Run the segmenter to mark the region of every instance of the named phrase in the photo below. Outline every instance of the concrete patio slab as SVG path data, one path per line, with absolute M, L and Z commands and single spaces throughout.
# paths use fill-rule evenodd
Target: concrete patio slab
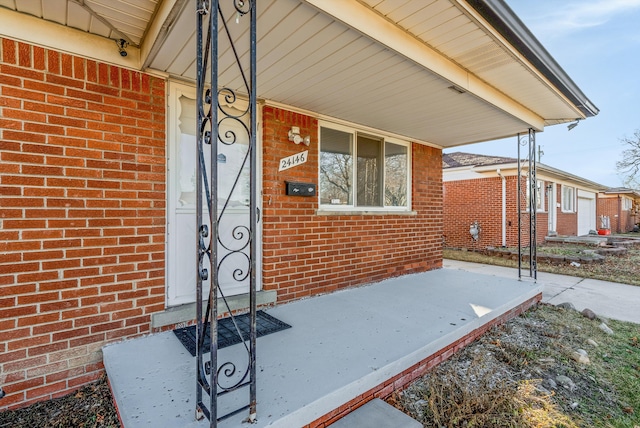
M 373 427 L 378 428 L 422 428 L 422 424 L 384 401 L 376 398 L 368 402 L 335 423 L 330 425 L 331 428 L 369 428 Z
M 223 420 L 218 427 L 301 427 L 349 409 L 349 403 L 384 386 L 387 391 L 408 378 L 405 372 L 417 376 L 416 366 L 436 355 L 441 360 L 492 324 L 515 314 L 514 309 L 531 303 L 542 291 L 541 285 L 500 276 L 479 274 L 457 269 L 443 269 L 420 274 L 404 276 L 373 284 L 285 304 L 268 310 L 269 314 L 289 324 L 293 327 L 257 340 L 257 423 L 253 425 L 242 424 L 247 413 Z M 195 421 L 195 359 L 185 350 L 171 331 L 106 346 L 103 350 L 105 366 L 124 427 L 206 427 L 208 421 Z M 239 352 L 242 344 L 223 349 L 223 354 L 231 356 Z

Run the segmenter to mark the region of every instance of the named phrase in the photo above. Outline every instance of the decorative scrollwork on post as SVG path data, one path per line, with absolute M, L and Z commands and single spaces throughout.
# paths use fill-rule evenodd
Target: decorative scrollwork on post
M 215 427 L 218 421 L 248 409 L 248 422 L 256 420 L 256 380 L 255 357 L 256 329 L 256 225 L 257 221 L 256 114 L 256 20 L 255 3 L 250 0 L 197 0 L 196 10 L 197 22 L 197 103 L 196 216 L 197 230 L 196 243 L 197 263 L 196 294 L 197 377 L 196 418 L 208 417 L 211 427 Z M 248 282 L 250 318 L 250 331 L 242 331 L 232 314 L 231 319 L 244 349 L 244 358 L 234 354 L 233 361 L 220 361 L 218 353 L 217 329 L 218 307 L 220 302 L 226 313 L 233 314 L 222 286 L 229 281 L 244 285 Z M 245 15 L 250 15 L 249 26 L 250 64 L 243 64 L 237 52 L 233 32 L 224 16 L 222 3 L 235 14 L 237 25 Z M 219 83 L 218 66 L 218 45 L 230 48 L 235 57 L 238 75 L 243 80 L 241 91 Z M 228 393 L 241 390 L 246 387 L 250 390 L 248 401 L 223 415 L 219 415 L 218 398 Z M 236 169 L 231 175 L 229 168 L 221 172 L 219 165 L 227 162 L 227 155 L 219 151 L 227 146 Z M 232 208 L 248 211 L 247 224 L 237 224 Z M 205 337 L 210 330 L 210 346 L 205 346 Z M 248 96 L 248 102 L 237 94 Z M 221 272 L 228 272 L 223 280 Z M 227 408 L 238 405 L 232 402 Z M 220 24 L 223 31 L 217 31 Z

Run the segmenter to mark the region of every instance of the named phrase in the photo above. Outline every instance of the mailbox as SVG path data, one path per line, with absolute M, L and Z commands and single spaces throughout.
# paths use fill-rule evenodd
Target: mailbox
M 305 196 L 307 197 L 312 196 L 316 196 L 316 183 L 288 182 L 287 180 L 286 185 L 286 195 L 295 196 Z

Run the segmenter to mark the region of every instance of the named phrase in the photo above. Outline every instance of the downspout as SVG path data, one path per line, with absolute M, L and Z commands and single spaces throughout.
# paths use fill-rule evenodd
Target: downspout
M 618 210 L 616 233 L 620 234 L 622 229 L 622 196 L 618 194 L 618 202 L 617 206 Z
M 502 202 L 501 213 L 502 223 L 501 227 L 502 237 L 502 247 L 506 247 L 506 178 L 501 174 L 501 170 L 498 168 L 496 172 L 501 179 L 502 185 Z

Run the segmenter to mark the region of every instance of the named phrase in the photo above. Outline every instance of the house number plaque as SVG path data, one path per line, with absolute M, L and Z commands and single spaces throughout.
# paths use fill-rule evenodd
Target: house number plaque
M 303 164 L 307 162 L 308 154 L 308 150 L 290 156 L 282 159 L 279 162 L 279 171 L 286 170 L 299 165 Z

